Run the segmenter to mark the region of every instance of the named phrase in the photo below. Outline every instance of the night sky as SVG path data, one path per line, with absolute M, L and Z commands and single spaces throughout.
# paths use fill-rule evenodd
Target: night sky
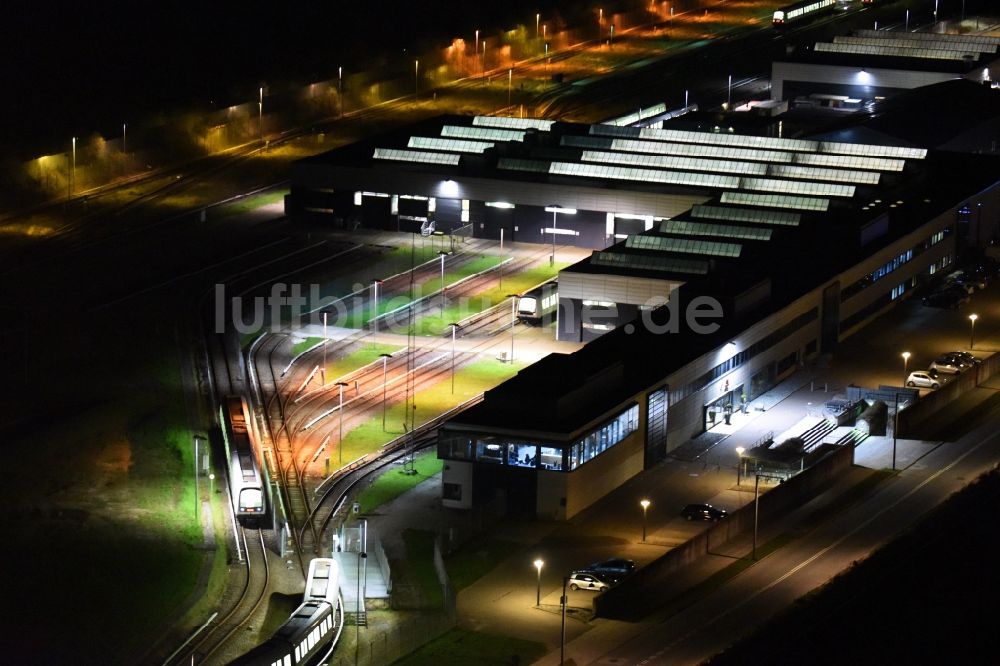
M 334 76 L 338 64 L 361 67 L 363 59 L 388 54 L 403 58 L 403 48 L 412 50 L 422 42 L 446 45 L 452 36 L 482 28 L 529 23 L 535 11 L 545 12 L 554 0 L 485 3 L 454 0 L 364 0 L 360 2 L 295 0 L 280 3 L 252 0 L 248 2 L 172 0 L 107 0 L 90 3 L 49 3 L 36 0 L 7 0 L 0 29 L 0 85 L 6 103 L 0 105 L 0 141 L 5 147 L 62 145 L 67 135 L 97 132 L 115 136 L 123 121 L 157 110 L 190 104 L 223 106 L 248 99 L 261 82 L 310 81 Z

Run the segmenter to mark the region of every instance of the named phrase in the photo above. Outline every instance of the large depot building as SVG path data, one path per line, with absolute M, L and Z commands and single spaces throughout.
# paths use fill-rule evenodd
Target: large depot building
M 286 207 L 291 214 L 335 226 L 416 229 L 431 223 L 444 232 L 463 227 L 477 237 L 575 245 L 594 248 L 593 255 L 559 273 L 558 337 L 590 342 L 575 354 L 552 354 L 486 394 L 482 402 L 458 415 L 440 429 L 438 454 L 444 460 L 443 499 L 446 506 L 466 508 L 485 503 L 518 514 L 565 520 L 715 423 L 725 407 L 759 396 L 814 355 L 834 351 L 837 343 L 960 258 L 996 238 L 1000 219 L 1000 166 L 994 154 L 1000 123 L 981 121 L 974 135 L 938 116 L 927 119 L 940 146 L 942 125 L 986 155 L 927 149 L 911 122 L 903 139 L 881 124 L 876 110 L 796 138 L 784 137 L 775 121 L 739 130 L 725 118 L 702 116 L 668 122 L 663 128 L 571 124 L 532 119 L 447 116 L 297 163 Z M 965 97 L 1000 94 L 969 80 L 940 83 L 957 108 Z M 688 307 L 703 315 L 689 321 Z M 893 112 L 906 106 L 896 97 Z

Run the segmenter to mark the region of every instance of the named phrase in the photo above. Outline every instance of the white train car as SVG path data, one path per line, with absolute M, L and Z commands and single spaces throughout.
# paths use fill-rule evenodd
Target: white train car
M 271 638 L 232 662 L 235 666 L 311 666 L 325 662 L 335 649 L 343 628 L 343 600 L 340 592 L 341 578 L 339 565 L 335 560 L 327 558 L 315 558 L 310 563 L 303 603 Z
M 226 397 L 223 413 L 223 433 L 230 462 L 229 471 L 229 478 L 236 517 L 240 525 L 253 528 L 262 526 L 267 512 L 265 491 L 258 457 L 251 441 L 248 428 L 249 412 L 245 399 L 238 396 Z

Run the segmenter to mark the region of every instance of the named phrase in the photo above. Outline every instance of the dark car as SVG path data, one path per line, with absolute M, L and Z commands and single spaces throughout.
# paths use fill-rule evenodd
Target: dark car
M 599 574 L 609 574 L 613 576 L 625 576 L 632 573 L 636 567 L 634 561 L 621 558 L 614 558 L 604 561 L 595 563 L 588 566 L 587 570 L 595 572 Z
M 955 309 L 968 302 L 969 297 L 965 290 L 959 287 L 947 287 L 933 292 L 922 299 L 922 304 L 926 306 L 942 308 Z
M 681 513 L 682 516 L 689 521 L 696 520 L 717 522 L 727 516 L 728 512 L 723 509 L 715 507 L 709 504 L 691 504 L 684 507 Z
M 954 351 L 948 353 L 947 356 L 957 357 L 963 360 L 968 364 L 978 365 L 982 363 L 982 359 L 975 356 L 968 352 L 962 351 Z

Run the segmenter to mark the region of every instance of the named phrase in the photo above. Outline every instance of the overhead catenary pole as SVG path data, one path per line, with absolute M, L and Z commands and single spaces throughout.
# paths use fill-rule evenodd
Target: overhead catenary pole
M 339 390 L 339 428 L 338 451 L 338 459 L 341 466 L 343 462 L 343 388 L 349 384 L 342 382 L 337 382 Z
M 392 358 L 392 355 L 384 352 L 381 356 L 383 360 L 383 385 L 382 408 L 382 423 L 383 431 L 386 431 L 386 402 L 387 372 L 387 362 L 389 358 Z
M 451 393 L 454 394 L 455 390 L 455 367 L 456 345 L 456 331 L 458 327 L 458 323 L 451 323 L 450 325 L 452 329 L 451 360 Z

